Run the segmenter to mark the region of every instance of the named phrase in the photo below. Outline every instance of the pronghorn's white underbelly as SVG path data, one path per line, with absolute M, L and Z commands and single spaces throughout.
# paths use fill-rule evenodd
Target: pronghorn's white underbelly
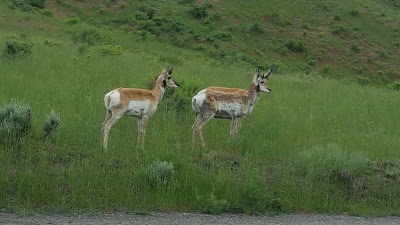
M 132 100 L 134 101 L 130 101 L 128 107 L 127 112 L 126 110 L 125 115 L 134 116 L 141 116 L 145 114 L 150 115 L 154 114 L 154 110 L 151 110 L 151 102 L 148 100 Z
M 237 117 L 238 116 L 242 116 L 243 114 L 243 106 L 241 103 L 235 102 L 218 102 L 217 107 L 217 114 L 219 110 L 220 111 L 224 113 L 228 114 L 232 117 L 233 116 Z

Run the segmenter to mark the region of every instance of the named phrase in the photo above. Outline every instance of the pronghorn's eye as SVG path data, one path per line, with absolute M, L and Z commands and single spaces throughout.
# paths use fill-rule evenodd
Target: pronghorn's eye
M 260 81 L 260 83 L 264 83 L 264 81 Z
M 171 77 L 166 78 L 169 79 L 171 79 Z

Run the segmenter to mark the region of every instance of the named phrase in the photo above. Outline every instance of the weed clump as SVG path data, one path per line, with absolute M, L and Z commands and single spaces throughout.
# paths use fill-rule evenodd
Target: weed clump
M 44 137 L 46 138 L 55 136 L 55 132 L 58 130 L 61 120 L 59 116 L 53 111 L 48 115 L 47 115 L 46 119 L 43 125 L 42 129 L 44 133 Z
M 228 205 L 228 201 L 223 199 L 219 199 L 212 193 L 208 195 L 196 195 L 196 199 L 199 207 L 202 213 L 213 214 L 220 214 L 227 210 Z
M 101 55 L 105 56 L 110 55 L 108 56 L 117 55 L 121 55 L 123 53 L 124 47 L 120 45 L 105 45 L 107 44 L 100 46 L 99 45 L 98 49 Z
M 32 125 L 32 112 L 31 107 L 27 105 L 14 100 L 4 105 L 0 109 L 0 143 L 13 145 L 19 142 L 20 139 L 31 129 Z

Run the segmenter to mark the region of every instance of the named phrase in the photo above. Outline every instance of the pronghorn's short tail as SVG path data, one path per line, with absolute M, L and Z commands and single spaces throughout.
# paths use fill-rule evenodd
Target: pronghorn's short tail
M 117 105 L 119 105 L 121 101 L 120 100 L 120 92 L 117 90 L 113 90 L 105 95 L 104 100 L 105 107 L 109 110 Z
M 204 102 L 206 98 L 206 94 L 204 93 L 205 91 L 203 90 L 199 92 L 198 93 L 198 94 L 193 97 L 192 100 L 192 107 L 194 111 L 198 113 L 199 112 L 201 111 L 201 107 Z
M 200 108 L 198 104 L 197 105 L 197 101 L 196 98 L 192 98 L 192 107 L 195 112 L 199 112 L 200 110 Z
M 110 105 L 111 99 L 108 93 L 107 95 L 105 95 L 104 99 L 104 103 L 106 108 L 109 109 Z

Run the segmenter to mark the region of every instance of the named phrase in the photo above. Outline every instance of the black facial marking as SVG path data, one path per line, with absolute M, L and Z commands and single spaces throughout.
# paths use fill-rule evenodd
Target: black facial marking
M 166 80 L 163 80 L 163 86 L 164 88 L 167 84 Z

